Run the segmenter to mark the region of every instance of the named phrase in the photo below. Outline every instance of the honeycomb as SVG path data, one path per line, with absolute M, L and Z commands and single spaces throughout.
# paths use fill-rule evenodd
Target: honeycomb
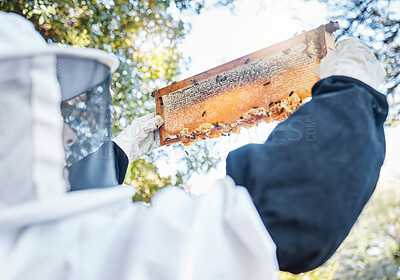
M 254 53 L 219 67 L 226 71 L 219 71 L 215 68 L 156 92 L 157 112 L 165 119 L 161 135 L 161 144 L 169 144 L 177 142 L 181 142 L 185 144 L 205 138 L 212 138 L 239 132 L 240 127 L 252 127 L 262 121 L 268 122 L 282 120 L 286 118 L 300 106 L 304 98 L 311 96 L 311 88 L 318 80 L 316 71 L 321 59 L 327 52 L 325 28 L 321 33 L 321 28 L 313 30 L 259 52 Z

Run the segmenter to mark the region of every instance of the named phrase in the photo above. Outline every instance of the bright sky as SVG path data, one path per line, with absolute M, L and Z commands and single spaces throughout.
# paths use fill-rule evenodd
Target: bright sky
M 183 46 L 183 51 L 185 55 L 190 56 L 192 61 L 190 69 L 183 77 L 191 76 L 199 73 L 229 61 L 276 43 L 290 38 L 296 33 L 300 33 L 304 30 L 310 30 L 322 24 L 326 23 L 325 14 L 325 6 L 317 2 L 312 1 L 305 3 L 298 0 L 270 0 L 265 4 L 266 1 L 256 0 L 237 0 L 236 8 L 233 13 L 228 9 L 224 7 L 205 11 L 199 16 L 186 16 L 185 19 L 192 23 L 192 32 L 186 39 Z
M 191 57 L 191 65 L 189 70 L 183 73 L 181 79 L 192 76 L 219 65 L 273 44 L 290 38 L 297 33 L 315 28 L 329 21 L 326 17 L 327 12 L 325 6 L 317 1 L 275 0 L 264 1 L 258 0 L 238 0 L 233 14 L 228 8 L 221 8 L 203 11 L 200 16 L 185 16 L 185 21 L 192 23 L 192 32 L 187 36 L 182 48 L 184 55 Z M 215 170 L 206 175 L 194 175 L 189 183 L 194 193 L 199 193 L 205 190 L 217 179 L 225 176 L 225 158 L 229 151 L 249 143 L 264 142 L 274 126 L 264 124 L 249 130 L 244 130 L 240 136 L 223 137 L 219 138 L 215 148 L 211 152 L 222 157 L 222 161 Z M 393 174 L 400 175 L 400 144 L 400 128 L 390 129 L 387 133 L 387 160 L 382 175 L 388 180 L 394 179 Z M 166 176 L 171 170 L 171 165 L 159 163 L 158 167 L 161 174 Z

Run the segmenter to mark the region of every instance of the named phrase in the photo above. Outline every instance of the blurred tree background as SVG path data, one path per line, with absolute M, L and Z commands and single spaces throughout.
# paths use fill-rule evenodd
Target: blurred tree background
M 113 76 L 113 111 L 114 135 L 131 123 L 132 119 L 155 111 L 155 104 L 151 96 L 151 92 L 172 82 L 179 76 L 181 70 L 188 66 L 188 61 L 179 50 L 179 46 L 190 31 L 190 24 L 180 19 L 179 13 L 184 12 L 199 14 L 206 7 L 205 0 L 78 0 L 59 1 L 38 0 L 0 0 L 0 10 L 17 13 L 30 20 L 45 39 L 50 43 L 61 43 L 84 47 L 98 48 L 112 53 L 119 57 L 121 65 Z M 188 180 L 193 172 L 208 172 L 218 162 L 218 158 L 210 156 L 209 152 L 210 146 L 203 143 L 195 143 L 190 149 L 196 152 L 196 157 L 182 156 L 183 167 L 177 170 L 175 175 L 161 178 L 154 163 L 157 158 L 168 153 L 168 149 L 177 149 L 182 151 L 183 147 L 177 145 L 167 148 L 151 156 L 130 165 L 125 182 L 136 186 L 138 190 L 135 200 L 149 201 L 150 197 L 157 189 L 172 183 L 179 185 Z M 234 0 L 216 0 L 209 3 L 207 7 L 230 6 Z M 171 7 L 179 12 L 172 16 Z

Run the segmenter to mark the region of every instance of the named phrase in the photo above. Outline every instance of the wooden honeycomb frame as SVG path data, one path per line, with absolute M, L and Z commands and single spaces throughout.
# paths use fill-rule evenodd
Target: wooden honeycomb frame
M 315 73 L 321 59 L 334 48 L 333 32 L 338 29 L 337 23 L 330 22 L 317 28 L 294 37 L 290 39 L 252 53 L 181 81 L 177 82 L 153 92 L 156 103 L 156 112 L 164 118 L 165 123 L 160 129 L 160 145 L 168 145 L 180 142 L 186 144 L 201 139 L 215 137 L 232 133 L 238 133 L 240 127 L 251 127 L 262 121 L 266 122 L 284 119 L 300 106 L 304 98 L 311 96 L 311 88 L 319 80 Z

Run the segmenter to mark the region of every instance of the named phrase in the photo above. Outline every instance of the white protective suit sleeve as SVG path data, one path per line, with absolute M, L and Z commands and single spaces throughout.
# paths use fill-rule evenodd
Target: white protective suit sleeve
M 154 149 L 160 146 L 160 140 L 158 130 L 164 122 L 161 116 L 157 115 L 153 113 L 144 116 L 133 120 L 131 124 L 126 128 L 116 137 L 112 140 L 126 153 L 130 163 L 140 158 L 144 155 L 151 152 Z
M 230 176 L 215 182 L 208 192 L 194 199 L 178 187 L 166 187 L 155 195 L 150 206 L 140 203 L 131 203 L 128 197 L 118 202 L 109 203 L 91 210 L 60 219 L 12 229 L 0 230 L 0 278 L 10 280 L 24 279 L 53 280 L 70 280 L 75 279 L 96 280 L 169 279 L 173 280 L 236 279 L 277 279 L 278 268 L 275 246 L 263 224 L 245 188 L 235 186 Z

